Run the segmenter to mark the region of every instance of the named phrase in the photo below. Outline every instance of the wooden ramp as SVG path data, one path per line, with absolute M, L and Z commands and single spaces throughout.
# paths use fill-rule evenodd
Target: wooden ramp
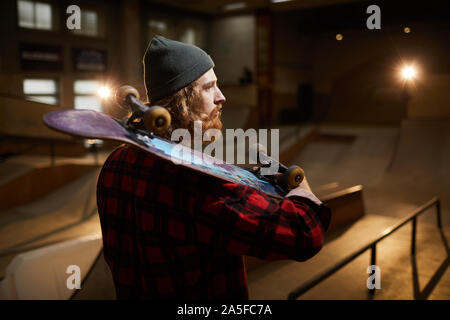
M 37 168 L 31 168 L 24 173 L 0 185 L 0 211 L 9 209 L 13 207 L 30 203 L 64 186 L 91 171 L 98 170 L 98 165 L 88 165 L 66 164 Z

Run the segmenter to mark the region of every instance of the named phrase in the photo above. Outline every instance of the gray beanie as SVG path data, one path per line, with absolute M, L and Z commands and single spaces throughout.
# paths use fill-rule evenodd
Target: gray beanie
M 185 87 L 197 79 L 210 69 L 215 66 L 210 56 L 201 49 L 195 46 L 172 40 L 159 36 L 155 36 L 152 40 L 145 53 L 143 61 L 144 67 L 144 78 L 148 99 L 152 102 L 157 101 L 170 95 Z

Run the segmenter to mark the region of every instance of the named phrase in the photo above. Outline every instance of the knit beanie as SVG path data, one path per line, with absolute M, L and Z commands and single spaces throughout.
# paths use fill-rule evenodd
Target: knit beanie
M 144 80 L 148 98 L 151 102 L 155 102 L 172 94 L 185 87 L 197 79 L 210 69 L 214 67 L 214 63 L 208 54 L 201 49 L 195 46 L 172 40 L 159 36 L 155 36 L 152 40 L 145 53 L 143 58 L 144 72 Z

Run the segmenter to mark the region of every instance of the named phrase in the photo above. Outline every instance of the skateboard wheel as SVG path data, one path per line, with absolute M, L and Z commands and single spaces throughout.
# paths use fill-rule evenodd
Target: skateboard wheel
M 119 105 L 124 105 L 126 97 L 131 94 L 132 95 L 136 97 L 138 100 L 140 97 L 139 92 L 133 87 L 128 85 L 124 85 L 117 89 L 115 96 L 117 103 L 119 103 Z
M 146 111 L 144 115 L 144 124 L 147 130 L 156 133 L 161 133 L 168 129 L 171 123 L 171 116 L 167 109 L 159 106 L 153 106 Z
M 300 185 L 304 178 L 304 170 L 301 168 L 295 165 L 289 167 L 285 174 L 284 174 L 286 178 L 288 187 L 292 189 L 297 187 Z

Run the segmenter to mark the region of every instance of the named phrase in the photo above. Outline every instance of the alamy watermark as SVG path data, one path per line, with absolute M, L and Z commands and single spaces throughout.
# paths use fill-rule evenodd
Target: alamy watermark
M 370 265 L 367 269 L 367 273 L 370 274 L 366 282 L 367 287 L 369 290 L 380 289 L 381 289 L 381 269 L 376 265 Z
M 66 270 L 66 273 L 71 275 L 67 278 L 66 283 L 66 285 L 69 290 L 77 289 L 81 289 L 81 270 L 79 266 L 77 265 L 69 265 Z
M 367 18 L 366 23 L 367 28 L 371 30 L 376 29 L 381 29 L 381 10 L 379 6 L 375 5 L 371 5 L 367 7 L 366 13 L 371 15 Z
M 225 129 L 225 138 L 219 129 L 209 129 L 202 133 L 202 121 L 194 121 L 194 138 L 188 130 L 180 128 L 173 131 L 171 137 L 172 142 L 183 141 L 174 146 L 171 151 L 171 160 L 176 164 L 204 164 L 206 165 L 226 163 L 231 164 L 258 164 L 259 155 L 261 151 L 273 160 L 268 163 L 262 163 L 261 172 L 262 175 L 272 175 L 278 172 L 279 166 L 278 160 L 279 156 L 279 129 L 249 129 L 245 131 L 242 129 Z M 268 150 L 268 140 L 270 134 L 270 154 L 265 150 Z M 246 155 L 248 155 L 248 162 L 246 162 Z M 248 150 L 246 141 L 248 141 Z
M 77 30 L 81 29 L 81 10 L 79 6 L 75 5 L 71 5 L 67 7 L 66 12 L 66 13 L 71 15 L 66 19 L 66 26 L 69 30 L 73 30 L 77 29 Z

